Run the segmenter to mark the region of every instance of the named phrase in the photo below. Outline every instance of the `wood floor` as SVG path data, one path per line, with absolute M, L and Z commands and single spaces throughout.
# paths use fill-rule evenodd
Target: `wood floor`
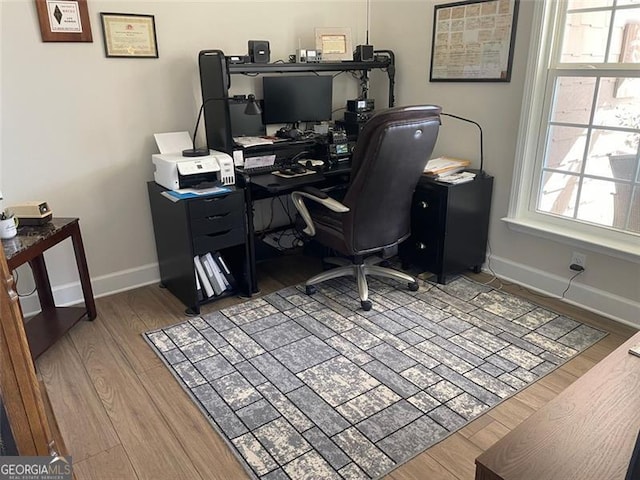
M 130 479 L 174 480 L 179 479 L 245 479 L 250 478 L 231 452 L 142 338 L 142 332 L 185 320 L 183 305 L 168 292 L 154 285 L 133 290 L 97 300 L 98 318 L 94 322 L 82 321 L 37 361 L 37 368 L 47 388 L 60 429 L 72 457 L 77 480 Z M 474 460 L 477 456 L 569 385 L 633 334 L 634 330 L 562 302 L 533 295 L 516 285 L 502 286 L 506 290 L 610 332 L 607 337 L 552 373 L 501 404 L 387 476 L 387 480 L 469 480 L 474 478 Z M 300 257 L 290 257 L 259 265 L 261 295 L 302 281 L 318 271 L 319 265 L 316 261 Z M 244 300 L 239 298 L 228 298 L 203 307 L 203 314 Z M 471 276 L 480 281 L 490 279 L 485 274 Z

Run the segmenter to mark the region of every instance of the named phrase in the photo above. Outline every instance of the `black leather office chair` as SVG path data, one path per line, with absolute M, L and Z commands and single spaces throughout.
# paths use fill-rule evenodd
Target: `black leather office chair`
M 341 258 L 324 258 L 325 262 L 340 266 L 319 274 L 306 281 L 306 294 L 313 294 L 317 283 L 330 279 L 350 275 L 356 278 L 363 310 L 370 310 L 372 305 L 368 298 L 367 274 L 407 281 L 411 290 L 416 291 L 419 286 L 417 279 L 408 274 L 377 265 L 384 260 L 379 256 L 367 256 L 395 246 L 409 237 L 411 201 L 416 186 L 435 145 L 440 124 L 441 107 L 429 105 L 419 106 L 395 107 L 379 112 L 368 121 L 360 134 L 353 153 L 351 179 L 344 198 L 340 201 L 315 188 L 307 188 L 292 193 L 292 200 L 306 225 L 303 231 L 321 244 L 333 249 L 342 254 L 353 258 L 353 263 Z M 307 200 L 315 202 L 307 207 Z

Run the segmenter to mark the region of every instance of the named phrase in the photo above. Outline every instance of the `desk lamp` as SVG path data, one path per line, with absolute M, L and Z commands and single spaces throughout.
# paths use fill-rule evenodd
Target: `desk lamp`
M 181 152 L 184 157 L 197 157 L 209 155 L 209 148 L 196 148 L 195 144 L 197 132 L 204 107 L 208 102 L 218 100 L 228 100 L 228 97 L 207 98 L 201 105 L 194 129 L 191 149 L 186 149 Z M 244 111 L 244 115 L 260 115 L 262 111 L 254 95 L 250 94 L 248 97 L 248 101 Z
M 445 116 L 473 124 L 479 129 L 480 154 L 480 163 L 479 174 L 482 178 L 484 175 L 483 165 L 484 163 L 483 140 L 483 133 L 482 128 L 479 123 L 469 119 L 459 116 L 452 114 L 441 112 L 441 116 Z

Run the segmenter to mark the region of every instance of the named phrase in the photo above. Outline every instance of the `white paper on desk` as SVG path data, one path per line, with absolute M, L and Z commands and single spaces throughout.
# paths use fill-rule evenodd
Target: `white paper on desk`
M 248 147 L 258 145 L 274 144 L 273 140 L 262 137 L 256 136 L 240 136 L 238 137 L 233 137 L 233 140 L 239 145 L 244 147 Z
M 264 156 L 250 157 L 245 157 L 244 162 L 244 168 L 246 169 L 265 166 L 270 166 L 275 163 L 276 155 L 268 155 Z
M 193 143 L 188 132 L 184 131 L 182 132 L 176 132 L 158 133 L 154 134 L 155 141 L 161 154 L 167 154 L 179 152 L 193 147 Z

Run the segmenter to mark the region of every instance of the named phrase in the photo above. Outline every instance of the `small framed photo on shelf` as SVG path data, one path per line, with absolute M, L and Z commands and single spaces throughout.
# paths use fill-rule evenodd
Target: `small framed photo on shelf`
M 110 13 L 101 13 L 105 53 L 107 57 L 136 58 L 158 58 L 158 51 L 154 15 Z
M 45 0 L 35 0 L 35 3 L 43 42 L 92 42 L 92 35 L 87 4 L 86 0 L 67 1 Z
M 519 0 L 470 0 L 447 4 L 435 4 L 431 55 L 430 76 L 429 80 L 433 82 L 455 81 L 474 82 L 510 82 Z
M 353 51 L 351 35 L 351 30 L 347 27 L 329 27 L 325 28 L 315 28 L 315 42 L 316 50 L 321 51 L 322 61 L 349 61 L 353 60 Z

